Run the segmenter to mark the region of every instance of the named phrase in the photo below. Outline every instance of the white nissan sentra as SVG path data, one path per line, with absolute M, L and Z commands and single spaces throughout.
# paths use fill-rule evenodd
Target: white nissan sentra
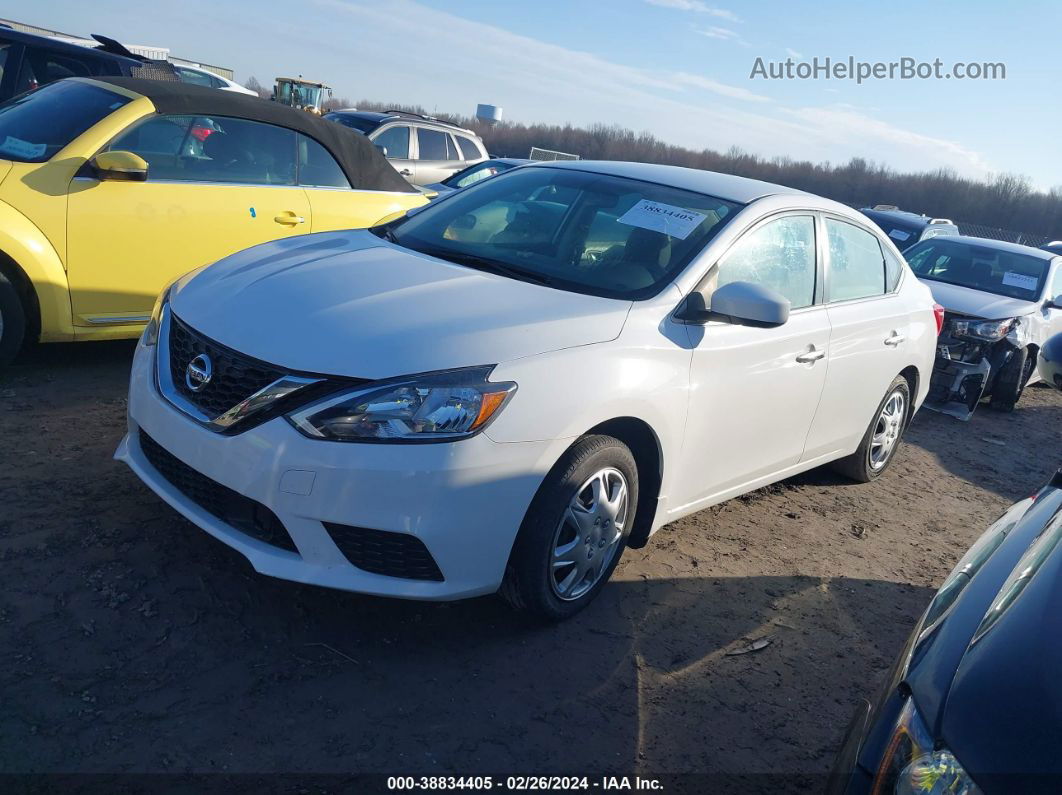
M 828 461 L 854 480 L 871 481 L 885 470 L 930 381 L 941 314 L 888 238 L 858 212 L 819 197 L 748 179 L 674 167 L 582 161 L 519 167 L 373 230 L 316 233 L 253 247 L 180 279 L 161 296 L 132 366 L 128 430 L 115 455 L 182 515 L 247 557 L 258 572 L 301 582 L 392 597 L 443 600 L 500 592 L 515 606 L 558 620 L 586 606 L 608 580 L 625 546 L 641 546 L 665 523 Z

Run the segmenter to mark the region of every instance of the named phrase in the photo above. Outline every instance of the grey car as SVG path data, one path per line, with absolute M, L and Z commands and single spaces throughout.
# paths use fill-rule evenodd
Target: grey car
M 453 174 L 488 158 L 484 143 L 473 131 L 432 117 L 397 111 L 374 112 L 350 110 L 340 110 L 327 113 L 322 118 L 339 123 L 367 136 L 385 155 L 400 174 L 413 184 L 426 185 L 442 182 Z

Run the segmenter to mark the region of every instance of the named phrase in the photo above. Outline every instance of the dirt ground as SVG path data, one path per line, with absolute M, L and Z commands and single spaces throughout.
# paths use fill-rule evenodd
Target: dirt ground
M 731 790 L 802 791 L 820 786 L 857 698 L 873 693 L 930 595 L 968 545 L 1009 503 L 1034 491 L 1059 464 L 1062 394 L 1032 387 L 1014 414 L 1002 416 L 982 407 L 968 424 L 924 411 L 917 417 L 891 470 L 873 485 L 854 485 L 818 470 L 666 526 L 644 550 L 628 550 L 611 584 L 587 611 L 560 627 L 522 621 L 494 597 L 453 604 L 422 604 L 367 598 L 257 576 L 243 558 L 180 518 L 110 457 L 123 431 L 127 374 L 132 345 L 43 346 L 0 378 L 0 773 L 381 773 L 396 774 L 685 773 L 736 774 Z M 726 654 L 764 636 L 772 643 L 750 654 Z

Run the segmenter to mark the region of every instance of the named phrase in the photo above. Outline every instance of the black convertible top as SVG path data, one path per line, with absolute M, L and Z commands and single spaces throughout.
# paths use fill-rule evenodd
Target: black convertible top
M 111 84 L 147 97 L 161 114 L 214 116 L 225 116 L 263 122 L 295 130 L 313 138 L 333 155 L 355 189 L 400 192 L 416 192 L 415 188 L 400 175 L 369 139 L 337 123 L 324 120 L 310 113 L 256 97 L 193 84 L 114 76 L 99 76 L 90 79 L 98 82 Z

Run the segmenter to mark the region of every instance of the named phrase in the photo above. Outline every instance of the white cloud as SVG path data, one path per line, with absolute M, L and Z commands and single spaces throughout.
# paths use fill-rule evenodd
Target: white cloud
M 835 162 L 855 156 L 860 156 L 902 169 L 932 169 L 947 167 L 973 177 L 987 177 L 993 170 L 980 153 L 951 140 L 936 138 L 901 128 L 860 112 L 851 105 L 839 104 L 826 108 L 811 108 L 783 109 L 783 113 L 798 123 L 822 146 L 839 153 L 848 151 L 843 158 L 836 156 L 829 158 Z
M 385 8 L 340 0 L 312 0 L 310 7 L 326 14 L 337 35 L 323 39 L 296 31 L 290 32 L 289 47 L 313 45 L 322 73 L 348 75 L 349 85 L 336 80 L 337 95 L 421 104 L 431 110 L 471 113 L 478 101 L 504 106 L 506 118 L 515 121 L 586 125 L 599 122 L 650 131 L 664 141 L 696 149 L 708 148 L 724 151 L 732 145 L 769 157 L 783 155 L 798 159 L 840 162 L 859 156 L 901 169 L 934 169 L 944 166 L 974 177 L 991 171 L 981 154 L 954 141 L 939 139 L 906 130 L 852 109 L 833 106 L 785 108 L 740 87 L 697 75 L 630 66 L 474 21 L 409 0 L 396 0 Z M 349 71 L 351 52 L 356 52 L 361 67 L 355 75 Z M 701 90 L 715 94 L 709 101 Z
M 703 76 L 680 72 L 674 74 L 672 79 L 681 84 L 703 89 L 720 95 L 742 100 L 756 102 L 771 102 L 768 97 L 756 94 L 744 88 L 730 85 Z
M 700 0 L 645 0 L 650 4 L 663 7 L 706 14 L 735 23 L 741 22 L 740 18 L 730 10 L 709 6 Z
M 694 26 L 694 31 L 699 34 L 710 38 L 738 43 L 744 46 L 750 46 L 737 32 L 730 29 L 716 26 L 702 27 L 698 26 Z
M 801 60 L 803 58 L 803 54 L 791 48 L 786 47 L 785 51 L 789 57 L 797 60 Z

